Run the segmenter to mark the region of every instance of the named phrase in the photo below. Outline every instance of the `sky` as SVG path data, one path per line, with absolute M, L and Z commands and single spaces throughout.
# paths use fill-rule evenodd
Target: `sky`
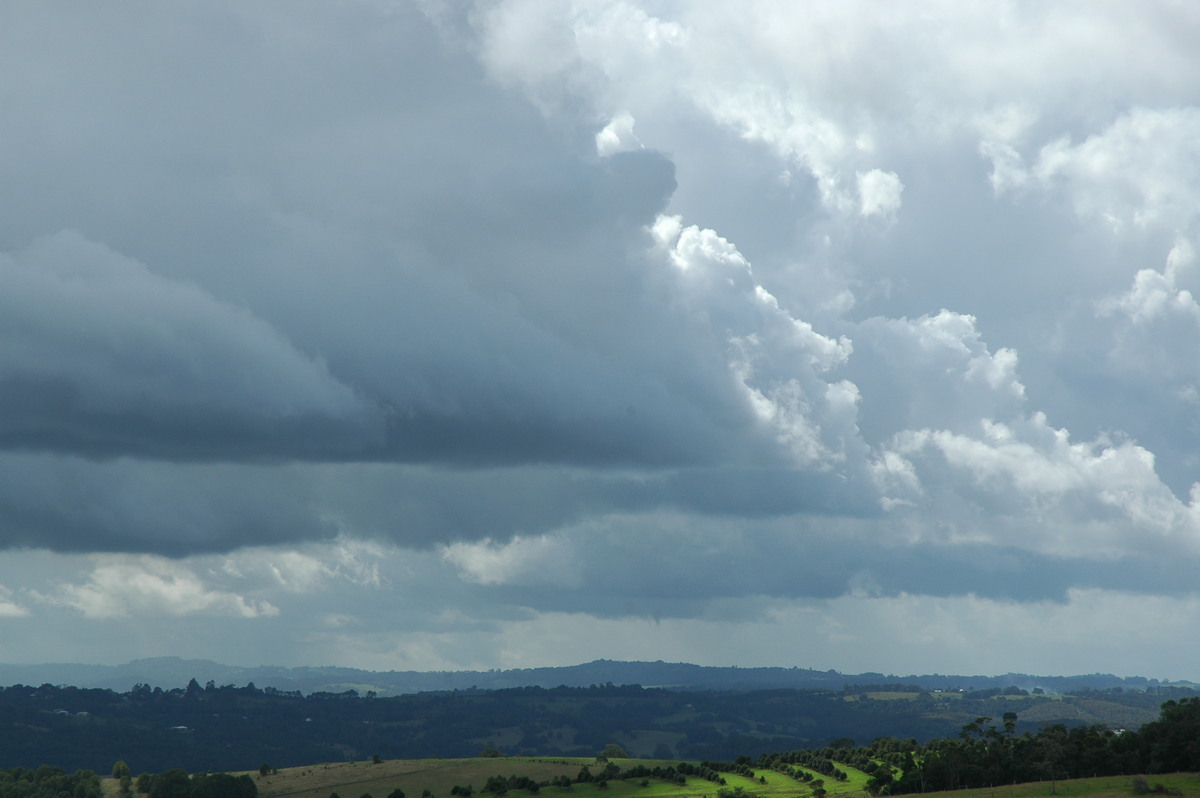
M 1168 0 L 815 1 L 391 0 L 81 4 L 51 1 L 0 6 L 0 661 L 117 663 L 166 654 L 244 665 L 344 665 L 380 670 L 456 670 L 568 665 L 600 658 L 909 673 L 1103 673 L 1200 681 L 1200 6 Z

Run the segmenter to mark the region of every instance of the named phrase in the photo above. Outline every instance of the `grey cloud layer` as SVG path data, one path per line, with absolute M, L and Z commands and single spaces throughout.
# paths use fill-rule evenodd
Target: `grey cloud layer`
M 1200 64 L 1178 32 L 1198 27 L 1191 12 L 1171 6 L 931 7 L 946 23 L 930 40 L 917 12 L 880 16 L 872 4 L 753 3 L 734 16 L 722 5 L 576 2 L 548 15 L 540 2 L 499 0 L 472 4 L 208 4 L 101 11 L 43 4 L 0 11 L 0 443 L 0 546 L 75 552 L 197 553 L 374 539 L 434 563 L 447 584 L 421 595 L 487 625 L 501 622 L 463 609 L 493 602 L 502 621 L 559 611 L 688 619 L 721 602 L 817 599 L 916 595 L 1059 601 L 1076 589 L 1151 590 L 1184 594 L 1200 551 L 1197 469 L 1197 183 Z M 303 601 L 282 602 L 266 572 L 206 586 L 152 560 L 137 566 L 180 613 L 225 613 L 273 624 Z M 119 591 L 124 559 L 60 590 L 57 605 L 100 619 L 154 603 Z M 1109 47 L 1157 54 L 1128 64 L 1094 58 Z M 354 624 L 350 598 L 336 623 Z
M 338 446 L 337 437 L 360 438 L 359 450 L 382 430 L 371 431 L 373 413 L 320 362 L 297 351 L 282 335 L 244 310 L 225 304 L 195 286 L 154 275 L 146 267 L 68 231 L 35 242 L 26 250 L 0 262 L 0 361 L 5 375 L 0 392 L 6 411 L 0 429 L 0 440 L 10 447 L 44 448 L 86 453 L 159 455 L 169 457 L 254 455 Z
M 748 265 L 732 245 L 709 231 L 669 226 L 656 238 L 646 232 L 674 189 L 672 164 L 654 152 L 616 153 L 602 160 L 550 127 L 520 99 L 498 93 L 442 49 L 422 18 L 407 10 L 381 20 L 394 38 L 375 34 L 361 53 L 342 53 L 337 37 L 287 38 L 277 17 L 254 12 L 205 14 L 229 50 L 195 91 L 180 91 L 183 53 L 199 58 L 209 39 L 154 16 L 128 28 L 106 19 L 114 40 L 92 56 L 107 62 L 96 75 L 34 68 L 55 53 L 14 52 L 44 78 L 41 93 L 21 92 L 7 132 L 29 150 L 6 165 L 13 197 L 25 192 L 38 200 L 6 221 L 6 240 L 23 242 L 4 259 L 4 442 L 11 448 L 88 456 L 220 461 L 337 460 L 488 463 L 545 462 L 662 465 L 819 462 L 828 449 L 806 414 L 827 401 L 821 372 L 845 359 L 838 347 L 759 296 Z M 57 149 L 35 146 L 39 124 L 68 126 L 74 134 Z M 200 483 L 180 488 L 194 500 L 225 504 L 222 493 Z M 125 543 L 97 534 L 91 545 L 153 545 L 132 527 Z M 439 91 L 419 90 L 407 76 L 427 69 Z M 163 531 L 163 550 L 174 551 L 195 537 Z M 335 26 L 358 24 L 361 10 L 324 19 Z M 212 541 L 237 539 L 228 522 L 217 521 Z M 152 137 L 154 146 L 138 147 L 125 134 Z M 333 61 L 332 71 L 304 62 L 314 56 Z M 55 32 L 66 41 L 84 34 L 69 27 Z M 48 546 L 70 536 L 46 529 Z M 767 395 L 787 382 L 785 402 Z M 254 76 L 240 81 L 233 64 Z
M 30 415 L 12 417 L 14 443 L 88 452 L 235 458 L 309 456 L 394 459 L 687 461 L 721 457 L 751 420 L 726 373 L 723 356 L 687 338 L 698 331 L 693 308 L 672 314 L 667 292 L 634 251 L 674 186 L 671 164 L 655 154 L 620 154 L 600 164 L 548 129 L 534 110 L 489 88 L 458 61 L 447 64 L 426 23 L 411 11 L 398 11 L 362 53 L 347 54 L 336 37 L 287 39 L 274 15 L 211 13 L 230 58 L 255 77 L 242 81 L 229 61 L 217 62 L 202 95 L 177 91 L 184 52 L 201 59 L 209 39 L 154 18 L 112 31 L 110 71 L 137 74 L 132 86 L 116 86 L 47 69 L 49 85 L 10 115 L 10 138 L 37 136 L 36 120 L 89 112 L 61 151 L 33 145 L 5 168 L 12 195 L 39 199 L 8 219 L 6 240 L 31 243 L 9 255 L 5 294 L 27 314 L 11 316 L 13 340 L 5 360 L 9 403 Z M 151 135 L 129 119 L 129 105 L 155 119 L 154 147 L 136 148 L 124 134 Z M 322 18 L 335 27 L 360 23 L 360 11 Z M 438 90 L 419 90 L 418 69 Z M 86 343 L 66 337 L 67 320 Z M 25 55 L 31 70 L 47 53 Z M 63 190 L 47 191 L 48 174 Z

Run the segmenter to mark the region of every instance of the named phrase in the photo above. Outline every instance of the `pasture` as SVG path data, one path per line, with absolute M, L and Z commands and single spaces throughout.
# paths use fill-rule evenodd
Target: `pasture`
M 450 798 L 453 787 L 473 786 L 475 798 L 482 798 L 480 788 L 493 776 L 525 776 L 536 781 L 549 781 L 564 775 L 573 779 L 586 764 L 594 774 L 602 769 L 593 758 L 550 757 L 542 758 L 513 757 L 497 758 L 478 757 L 459 759 L 385 760 L 377 764 L 360 761 L 322 764 L 284 769 L 260 779 L 258 772 L 252 772 L 262 798 L 329 798 L 334 792 L 341 798 L 386 798 L 395 788 L 404 791 L 406 798 Z M 1054 795 L 1066 798 L 1129 798 L 1133 795 L 1130 775 L 1044 782 L 925 794 L 924 798 L 1041 798 Z M 568 787 L 543 787 L 538 794 L 544 798 L 715 798 L 720 785 L 692 776 L 682 785 L 651 778 L 643 787 L 643 779 L 611 780 L 604 789 L 591 782 Z M 813 794 L 809 785 L 767 770 L 755 770 L 766 782 L 724 773 L 728 789 L 740 788 L 763 798 L 807 798 Z M 822 775 L 830 798 L 872 798 L 864 789 L 868 777 L 860 771 L 841 765 L 849 778 L 842 783 Z M 1200 797 L 1200 774 L 1172 774 L 1148 777 L 1148 782 L 1191 798 Z M 673 760 L 615 759 L 611 761 L 625 771 L 639 764 L 650 768 L 679 764 Z M 529 792 L 515 789 L 508 798 L 525 798 Z

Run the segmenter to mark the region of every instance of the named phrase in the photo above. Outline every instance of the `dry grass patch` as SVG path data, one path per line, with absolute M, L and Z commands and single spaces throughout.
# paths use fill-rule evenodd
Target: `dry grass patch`
M 342 798 L 357 798 L 368 793 L 375 798 L 384 798 L 398 787 L 410 798 L 418 798 L 427 790 L 438 798 L 450 798 L 452 787 L 473 785 L 477 792 L 489 777 L 499 775 L 527 776 L 538 781 L 549 780 L 561 775 L 575 777 L 582 765 L 594 763 L 593 759 L 567 758 L 528 759 L 490 758 L 385 760 L 378 764 L 367 762 L 333 763 L 282 769 L 275 774 L 260 778 L 256 771 L 250 774 L 257 782 L 261 798 L 327 798 L 335 791 Z

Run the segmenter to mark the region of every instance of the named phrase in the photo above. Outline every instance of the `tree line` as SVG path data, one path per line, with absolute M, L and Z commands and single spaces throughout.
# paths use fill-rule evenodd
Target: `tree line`
M 164 690 L 140 684 L 128 693 L 50 685 L 0 688 L 0 768 L 35 768 L 43 762 L 98 771 L 123 758 L 140 772 L 184 768 L 191 772 L 248 770 L 267 760 L 279 767 L 382 756 L 391 759 L 474 757 L 483 741 L 520 731 L 507 753 L 526 756 L 590 756 L 611 740 L 619 740 L 632 755 L 666 761 L 723 762 L 775 752 L 801 751 L 779 764 L 830 781 L 840 778 L 838 764 L 860 766 L 819 752 L 828 748 L 848 757 L 857 740 L 887 739 L 914 740 L 906 749 L 923 768 L 926 782 L 999 783 L 1037 771 L 1028 752 L 1046 744 L 1025 742 L 1026 734 L 1040 739 L 1043 725 L 1023 718 L 1085 717 L 1108 728 L 1135 728 L 1156 719 L 1165 697 L 1180 703 L 1196 694 L 1177 688 L 1158 688 L 1157 695 L 1118 690 L 1048 698 L 1008 689 L 947 693 L 906 690 L 880 679 L 881 692 L 913 694 L 889 701 L 860 692 L 780 690 L 690 692 L 607 684 L 584 688 L 525 688 L 497 691 L 457 691 L 382 698 L 347 690 L 305 696 L 295 691 L 190 682 L 185 688 Z M 959 734 L 979 717 L 984 721 L 968 737 L 982 738 L 998 761 L 974 765 L 976 753 Z M 862 767 L 899 783 L 910 770 L 897 761 L 884 773 L 866 751 Z M 1010 731 L 998 717 L 1009 711 L 1022 715 Z M 1069 748 L 1079 732 L 1063 727 Z M 1112 756 L 1118 746 L 1116 742 L 1095 756 Z
M 871 777 L 866 788 L 874 794 L 897 795 L 1028 782 L 1104 776 L 1200 771 L 1200 697 L 1165 701 L 1159 719 L 1134 730 L 1116 730 L 1100 725 L 1069 727 L 1057 723 L 1037 731 L 1017 734 L 1017 713 L 1005 713 L 997 724 L 984 715 L 963 726 L 957 737 L 934 739 L 922 744 L 913 739 L 880 738 L 863 747 L 829 747 L 817 750 L 792 751 L 760 756 L 756 766 L 783 772 L 793 763 L 841 763 L 864 771 Z M 828 773 L 836 778 L 836 766 Z
M 35 769 L 29 769 L 18 767 L 7 770 L 0 770 L 0 798 L 62 798 L 67 795 L 71 798 L 102 798 L 101 780 L 94 771 L 81 770 L 68 774 L 60 768 L 47 765 L 43 765 Z

